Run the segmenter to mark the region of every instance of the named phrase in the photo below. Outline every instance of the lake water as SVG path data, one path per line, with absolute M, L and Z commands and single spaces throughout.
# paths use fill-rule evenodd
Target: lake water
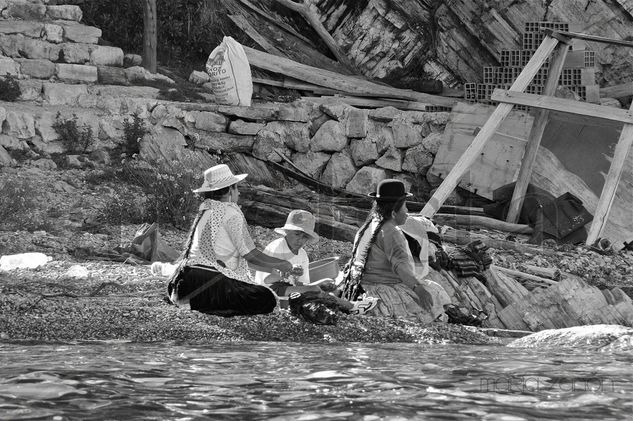
M 491 346 L 424 345 L 406 344 L 336 344 L 330 345 L 286 343 L 219 343 L 202 346 L 162 343 L 99 342 L 80 344 L 28 344 L 0 343 L 0 419 L 51 419 L 56 420 L 127 419 L 325 420 L 434 419 L 629 419 L 633 413 L 633 355 L 566 350 L 542 352 Z

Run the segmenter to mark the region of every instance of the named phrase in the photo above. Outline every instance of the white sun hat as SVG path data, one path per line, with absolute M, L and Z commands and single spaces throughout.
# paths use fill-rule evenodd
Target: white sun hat
M 204 180 L 201 187 L 192 191 L 195 193 L 200 193 L 214 191 L 230 186 L 241 181 L 249 175 L 247 174 L 242 174 L 234 175 L 226 164 L 220 164 L 206 170 L 204 173 Z
M 296 231 L 300 231 L 308 234 L 311 238 L 309 242 L 314 243 L 318 241 L 319 235 L 314 231 L 315 225 L 315 218 L 313 214 L 304 210 L 292 210 L 288 216 L 285 225 L 280 228 L 276 228 L 275 231 L 280 234 L 285 235 L 288 230 Z

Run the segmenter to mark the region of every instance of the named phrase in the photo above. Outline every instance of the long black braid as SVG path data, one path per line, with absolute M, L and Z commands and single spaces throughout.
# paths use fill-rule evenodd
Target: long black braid
M 357 300 L 364 292 L 361 283 L 367 257 L 371 248 L 375 242 L 376 238 L 382 227 L 382 225 L 392 217 L 392 212 L 399 210 L 405 203 L 405 197 L 396 201 L 392 201 L 376 200 L 366 220 L 361 227 L 356 235 L 352 250 L 352 256 L 344 268 L 342 297 L 350 301 Z M 367 248 L 361 252 L 362 261 L 362 265 L 355 264 L 356 260 L 357 250 L 364 233 L 374 220 L 378 222 L 367 244 Z

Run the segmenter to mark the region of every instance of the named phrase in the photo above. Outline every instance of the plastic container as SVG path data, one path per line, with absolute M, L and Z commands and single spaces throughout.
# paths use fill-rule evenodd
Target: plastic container
M 0 270 L 11 270 L 19 268 L 27 268 L 31 269 L 36 268 L 45 264 L 52 260 L 53 258 L 42 253 L 34 252 L 30 252 L 28 253 L 24 253 L 12 255 L 5 255 L 0 257 Z
M 170 277 L 176 269 L 177 269 L 178 265 L 164 262 L 155 262 L 150 265 L 150 270 L 153 275 L 166 277 Z
M 338 277 L 340 269 L 338 264 L 339 256 L 335 257 L 332 257 L 312 262 L 309 265 L 309 277 L 311 283 L 322 279 L 327 278 L 335 279 Z

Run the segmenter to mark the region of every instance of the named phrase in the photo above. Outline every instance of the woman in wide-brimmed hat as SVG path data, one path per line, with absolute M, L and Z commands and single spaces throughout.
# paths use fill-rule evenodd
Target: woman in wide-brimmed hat
M 193 191 L 204 198 L 190 232 L 189 238 L 178 269 L 170 279 L 168 290 L 171 301 L 177 304 L 189 304 L 191 309 L 207 313 L 226 316 L 272 313 L 278 301 L 272 291 L 265 286 L 255 284 L 251 276 L 249 265 L 270 270 L 276 269 L 283 273 L 302 273 L 301 268 L 296 268 L 288 261 L 266 255 L 257 249 L 249 233 L 245 217 L 236 203 L 239 197 L 238 183 L 248 176 L 245 174 L 234 175 L 227 165 L 221 164 L 205 170 L 203 186 Z
M 422 288 L 420 276 L 416 276 L 414 260 L 405 236 L 400 227 L 405 224 L 407 217 L 406 199 L 412 195 L 406 192 L 403 181 L 395 179 L 389 179 L 380 181 L 375 192 L 369 194 L 375 201 L 367 220 L 356 234 L 352 251 L 352 256 L 345 269 L 343 285 L 343 297 L 349 300 L 353 300 L 365 293 L 380 299 L 378 306 L 369 314 L 416 319 L 420 321 L 432 321 L 431 314 L 422 308 L 416 290 Z

